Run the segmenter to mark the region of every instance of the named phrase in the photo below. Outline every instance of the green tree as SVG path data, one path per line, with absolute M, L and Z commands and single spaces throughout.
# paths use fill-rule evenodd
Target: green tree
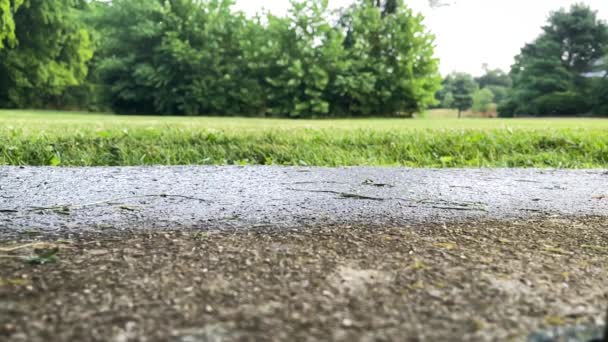
M 608 116 L 608 55 L 595 64 L 595 68 L 593 71 L 593 76 L 595 76 L 592 81 L 593 83 L 593 94 L 592 96 L 594 100 L 593 109 L 593 114 L 604 116 Z
M 434 56 L 434 37 L 425 29 L 422 15 L 415 15 L 402 1 L 397 0 L 395 13 L 383 15 L 382 9 L 377 7 L 372 1 L 362 1 L 349 9 L 345 16 L 347 37 L 345 42 L 347 66 L 337 76 L 334 89 L 338 93 L 334 96 L 340 100 L 335 107 L 335 111 L 359 116 L 409 114 L 420 111 L 435 102 L 434 94 L 439 89 L 440 81 L 438 70 L 438 61 Z
M 605 80 L 608 79 L 608 51 L 605 56 L 594 63 L 593 68 L 591 71 L 595 76 L 600 77 Z
M 399 5 L 397 0 L 374 0 L 375 2 L 376 7 L 380 8 L 382 11 L 383 15 L 393 14 L 396 13 L 398 6 Z
M 155 77 L 161 84 L 157 83 L 155 95 L 155 109 L 162 113 L 230 115 L 250 112 L 255 115 L 260 109 L 255 107 L 251 101 L 258 101 L 252 96 L 260 96 L 254 91 L 255 85 L 251 82 L 247 60 L 243 59 L 242 44 L 250 23 L 242 13 L 233 12 L 231 8 L 234 4 L 234 0 L 209 0 L 205 1 L 175 0 L 165 4 L 163 37 L 154 59 Z
M 62 99 L 67 91 L 82 84 L 86 78 L 88 70 L 87 64 L 93 54 L 93 49 L 88 31 L 80 18 L 80 13 L 86 3 L 76 0 L 36 0 L 10 1 L 0 0 L 0 41 L 8 42 L 0 51 L 0 105 L 12 107 L 63 107 Z
M 268 90 L 268 112 L 272 115 L 296 117 L 325 116 L 329 114 L 331 109 L 331 83 L 335 80 L 337 72 L 340 68 L 344 57 L 343 42 L 343 34 L 336 28 L 331 26 L 327 20 L 328 12 L 327 0 L 315 0 L 313 1 L 291 1 L 292 6 L 287 17 L 281 17 L 269 16 L 266 37 L 267 41 L 262 52 L 265 58 L 270 61 L 265 78 Z
M 512 80 L 510 75 L 499 69 L 490 69 L 484 66 L 485 73 L 481 76 L 475 79 L 479 85 L 480 89 L 489 89 L 493 93 L 494 97 L 494 102 L 498 104 L 502 103 L 506 99 L 508 94 L 508 90 L 512 87 Z
M 474 112 L 481 113 L 485 113 L 489 111 L 491 107 L 494 102 L 494 94 L 489 88 L 485 88 L 476 91 L 473 95 L 473 99 L 472 108 Z
M 559 49 L 561 62 L 568 70 L 580 75 L 580 74 L 591 71 L 595 62 L 599 59 L 603 57 L 608 45 L 608 27 L 605 22 L 599 19 L 596 12 L 586 5 L 582 4 L 573 4 L 569 11 L 562 9 L 551 14 L 547 26 L 543 27 L 544 34 L 549 40 L 559 43 Z
M 15 21 L 13 15 L 23 3 L 23 0 L 0 0 L 0 49 L 4 48 L 6 44 L 13 48 L 16 42 L 15 27 Z
M 458 116 L 460 119 L 462 111 L 470 109 L 473 104 L 473 95 L 478 89 L 478 85 L 475 80 L 470 74 L 464 73 L 452 73 L 444 78 L 442 83 L 443 87 L 441 91 L 438 93 L 437 97 L 441 99 L 442 103 L 447 105 L 445 99 L 449 93 L 452 97 L 451 104 L 448 108 L 458 109 Z
M 499 104 L 503 103 L 504 101 L 508 99 L 510 88 L 502 86 L 501 86 L 489 85 L 491 86 L 487 86 L 483 89 L 487 89 L 491 91 L 494 97 L 494 103 Z
M 484 66 L 484 71 L 485 73 L 481 76 L 475 79 L 481 89 L 491 86 L 501 86 L 507 88 L 512 87 L 512 82 L 511 78 L 508 74 L 503 71 L 499 69 L 490 69 Z
M 158 88 L 164 86 L 165 80 L 157 79 L 154 60 L 163 38 L 163 30 L 164 8 L 161 1 L 135 0 L 115 0 L 99 9 L 100 13 L 94 18 L 94 25 L 101 39 L 96 58 L 96 68 L 100 81 L 104 84 L 105 96 L 110 107 L 119 113 L 144 113 L 148 114 L 157 113 L 155 109 L 155 96 Z
M 453 74 L 449 74 L 441 80 L 441 88 L 436 92 L 435 96 L 436 102 L 440 107 L 445 108 L 452 108 L 453 100 L 453 95 L 451 92 L 451 86 L 453 82 Z M 449 101 L 450 105 L 448 106 L 444 105 L 445 98 L 449 93 L 452 99 Z
M 608 116 L 608 79 L 604 78 L 596 80 L 594 91 L 594 95 L 595 101 L 593 110 L 594 114 L 604 116 Z
M 394 13 L 387 11 L 366 0 L 348 10 L 347 26 L 333 25 L 326 0 L 293 0 L 287 16 L 267 15 L 249 19 L 241 13 L 232 11 L 233 0 L 115 0 L 98 6 L 92 22 L 100 39 L 98 52 L 94 60 L 95 77 L 104 87 L 108 102 L 115 111 L 129 113 L 240 115 L 244 114 L 297 117 L 315 117 L 335 115 L 392 115 L 417 111 L 434 102 L 433 94 L 438 87 L 438 63 L 433 54 L 433 38 L 422 25 L 422 17 L 413 14 L 401 1 L 397 0 Z M 346 31 L 352 42 L 350 46 L 345 38 Z
M 508 100 L 499 107 L 500 116 L 510 116 L 522 114 L 535 115 L 566 115 L 589 112 L 593 108 L 592 89 L 592 82 L 584 75 L 592 70 L 608 46 L 608 26 L 597 18 L 597 13 L 581 3 L 571 6 L 570 11 L 562 10 L 552 13 L 541 35 L 532 43 L 526 45 L 517 57 L 510 74 L 513 80 L 513 89 L 509 93 Z
M 453 92 L 447 92 L 443 97 L 441 103 L 441 107 L 444 108 L 453 108 L 454 106 L 454 97 L 452 93 Z
M 245 57 L 253 58 L 253 53 L 244 50 L 245 46 L 251 46 L 251 41 L 261 43 L 260 39 L 254 40 L 251 34 L 260 34 L 255 25 L 242 14 L 230 11 L 234 2 L 230 0 L 172 0 L 168 1 L 128 0 L 116 0 L 106 6 L 94 22 L 102 38 L 96 65 L 100 81 L 106 85 L 106 96 L 113 110 L 123 113 L 199 115 L 197 114 L 230 115 L 245 113 L 259 113 L 264 102 L 256 80 L 252 80 L 250 73 L 251 65 Z
M 470 109 L 473 103 L 473 94 L 478 88 L 477 84 L 471 75 L 466 74 L 462 73 L 458 73 L 454 75 L 454 80 L 452 88 L 452 92 L 454 99 L 453 105 L 458 111 L 458 116 L 460 119 L 462 111 Z

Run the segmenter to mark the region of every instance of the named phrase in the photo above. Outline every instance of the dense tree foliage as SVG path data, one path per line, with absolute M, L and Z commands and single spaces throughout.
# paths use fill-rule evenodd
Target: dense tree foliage
M 299 117 L 393 115 L 413 113 L 433 103 L 433 94 L 439 88 L 438 62 L 434 57 L 432 36 L 426 32 L 421 16 L 414 14 L 399 0 L 379 4 L 375 1 L 363 0 L 348 9 L 340 25 L 332 24 L 326 0 L 293 1 L 288 15 L 281 17 L 270 14 L 251 19 L 232 10 L 233 0 L 153 0 L 117 0 L 97 8 L 100 15 L 94 16 L 93 25 L 101 38 L 94 65 L 97 77 L 104 86 L 106 98 L 112 109 L 120 113 L 199 114 L 228 115 L 239 114 Z
M 436 95 L 437 99 L 444 108 L 458 109 L 458 117 L 460 118 L 463 111 L 469 110 L 473 106 L 474 96 L 475 92 L 480 88 L 475 80 L 470 74 L 457 72 L 446 76 L 442 82 L 442 88 Z
M 260 95 L 247 93 L 255 90 L 255 84 L 251 85 L 247 77 L 247 62 L 242 54 L 241 43 L 246 41 L 247 23 L 241 16 L 234 15 L 230 9 L 231 1 L 204 1 L 204 8 L 196 1 L 181 1 L 116 0 L 102 11 L 95 24 L 97 29 L 103 37 L 96 60 L 97 72 L 102 83 L 106 88 L 106 96 L 112 108 L 122 113 L 144 113 L 187 114 L 209 113 L 220 114 L 242 113 L 244 109 L 251 109 L 248 104 Z
M 475 92 L 478 88 L 478 86 L 474 80 L 470 75 L 462 73 L 454 73 L 454 78 L 451 90 L 454 100 L 453 105 L 458 111 L 458 116 L 460 119 L 461 112 L 467 110 L 471 108 L 473 104 L 473 96 Z
M 328 10 L 327 0 L 292 0 L 288 15 L 278 16 L 266 13 L 250 18 L 234 10 L 234 0 L 0 0 L 0 107 L 111 109 L 119 113 L 205 115 L 244 115 L 290 117 L 365 116 L 405 116 L 433 105 L 464 110 L 486 111 L 498 104 L 502 116 L 530 115 L 608 114 L 608 26 L 587 6 L 580 4 L 552 13 L 540 36 L 522 49 L 509 73 L 485 68 L 485 74 L 474 79 L 469 75 L 455 72 L 441 81 L 438 72 L 438 61 L 434 56 L 434 38 L 424 26 L 422 16 L 414 13 L 400 0 L 358 0 L 336 16 Z
M 0 39 L 3 43 L 0 49 L 0 105 L 10 107 L 37 107 L 62 106 L 69 90 L 80 85 L 85 80 L 88 71 L 87 64 L 93 54 L 93 50 L 89 34 L 80 18 L 80 13 L 85 5 L 81 0 L 16 0 L 12 1 L 0 0 Z
M 505 100 L 512 83 L 510 76 L 506 73 L 499 69 L 490 69 L 484 66 L 485 73 L 481 76 L 474 79 L 472 75 L 464 73 L 453 73 L 446 76 L 442 82 L 442 87 L 435 95 L 440 108 L 447 108 L 456 109 L 460 112 L 471 109 L 477 113 L 487 113 L 494 110 L 496 106 Z
M 453 96 L 451 87 L 453 82 L 453 74 L 449 74 L 441 80 L 441 88 L 437 91 L 435 95 L 436 103 L 436 108 L 452 108 L 453 102 Z
M 513 88 L 509 95 L 509 99 L 499 109 L 501 116 L 510 116 L 523 114 L 530 115 L 569 115 L 593 112 L 599 105 L 598 90 L 593 87 L 603 87 L 601 82 L 595 82 L 592 72 L 608 49 L 608 25 L 597 18 L 597 14 L 585 5 L 577 4 L 568 9 L 555 12 L 551 15 L 540 37 L 523 48 L 511 70 L 511 76 L 513 80 Z
M 402 0 L 359 0 L 345 12 L 344 19 L 336 24 L 325 0 L 293 0 L 289 14 L 282 17 L 266 14 L 251 18 L 233 10 L 234 0 L 125 0 L 103 1 L 69 0 L 0 0 L 0 105 L 14 107 L 71 107 L 110 108 L 120 113 L 165 114 L 261 115 L 299 117 L 391 115 L 410 114 L 434 103 L 433 94 L 439 88 L 438 62 L 434 57 L 434 37 L 428 33 L 422 22 L 423 18 L 406 7 Z
M 494 93 L 488 88 L 484 88 L 476 91 L 473 95 L 472 110 L 478 113 L 485 113 L 489 111 L 494 103 L 495 97 Z
M 392 14 L 396 13 L 399 6 L 399 4 L 397 0 L 375 0 L 376 7 L 380 8 L 382 9 L 382 13 L 383 15 Z
M 485 73 L 481 76 L 476 78 L 477 83 L 481 89 L 492 86 L 501 86 L 507 88 L 512 87 L 512 81 L 509 75 L 503 71 L 499 69 L 491 69 L 484 67 Z
M 292 7 L 287 17 L 282 18 L 269 15 L 266 30 L 267 41 L 262 52 L 263 60 L 259 64 L 267 67 L 257 74 L 264 76 L 262 80 L 267 96 L 267 112 L 272 115 L 297 117 L 310 116 L 324 116 L 328 115 L 335 100 L 331 92 L 337 76 L 345 67 L 345 52 L 342 46 L 343 34 L 326 21 L 327 1 L 302 1 L 292 3 Z
M 15 29 L 15 22 L 13 14 L 19 8 L 23 1 L 24 0 L 0 0 L 0 49 L 4 48 L 7 44 L 8 45 L 13 48 L 16 42 Z
M 602 59 L 594 64 L 594 69 L 592 72 L 593 76 L 595 76 L 592 82 L 592 94 L 591 96 L 593 100 L 593 113 L 597 115 L 608 116 L 608 51 L 606 56 Z
M 494 103 L 499 104 L 503 102 L 507 97 L 508 91 L 512 86 L 512 80 L 510 76 L 502 70 L 498 69 L 491 69 L 487 68 L 484 68 L 485 72 L 482 76 L 475 78 L 478 84 L 480 89 L 487 89 L 493 93 L 493 99 Z
M 365 0 L 346 14 L 349 18 L 347 28 L 348 33 L 345 68 L 337 76 L 335 87 L 340 104 L 336 112 L 355 113 L 359 115 L 368 115 L 375 113 L 388 115 L 398 112 L 413 113 L 433 103 L 435 91 L 439 89 L 438 61 L 433 57 L 433 36 L 425 32 L 421 16 L 415 15 L 399 1 L 395 14 L 382 15 L 382 10 Z

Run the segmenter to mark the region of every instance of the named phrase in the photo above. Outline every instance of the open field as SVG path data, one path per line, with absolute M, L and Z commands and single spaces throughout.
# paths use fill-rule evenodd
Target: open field
M 552 219 L 508 222 L 485 222 L 393 228 L 331 227 L 287 231 L 212 232 L 182 231 L 122 233 L 116 236 L 74 235 L 66 239 L 39 240 L 32 236 L 13 241 L 0 241 L 0 306 L 0 337 L 16 341 L 46 341 L 50 338 L 62 341 L 118 341 L 135 340 L 162 341 L 318 340 L 489 341 L 503 340 L 522 341 L 534 331 L 570 325 L 589 326 L 587 341 L 600 335 L 605 313 L 605 285 L 608 281 L 608 235 L 605 219 Z
M 486 119 L 352 119 L 330 120 L 295 120 L 199 117 L 136 117 L 90 114 L 21 111 L 0 111 L 0 165 L 51 165 L 72 166 L 205 164 L 216 165 L 237 164 L 241 165 L 252 164 L 339 166 L 361 165 L 427 167 L 535 167 L 590 168 L 608 166 L 608 120 L 596 119 L 518 119 L 514 120 Z
M 68 112 L 0 110 L 0 127 L 20 129 L 27 133 L 54 132 L 70 132 L 84 130 L 101 131 L 107 129 L 129 128 L 153 128 L 157 129 L 168 128 L 231 130 L 249 130 L 253 131 L 271 129 L 344 129 L 348 130 L 365 129 L 384 130 L 469 129 L 482 129 L 487 130 L 508 128 L 517 129 L 608 129 L 608 119 L 555 118 L 549 119 L 489 119 L 477 118 L 455 119 L 455 111 L 439 109 L 429 111 L 425 119 L 397 119 L 383 118 L 349 119 L 323 119 L 315 120 L 221 117 L 140 116 L 132 116 Z
M 422 113 L 423 114 L 416 114 L 415 117 L 419 118 L 435 120 L 438 119 L 443 119 L 458 120 L 458 111 L 454 109 L 446 109 L 441 108 L 437 109 L 432 109 Z M 478 120 L 484 118 L 496 118 L 498 113 L 489 113 L 485 114 L 481 113 L 475 113 L 471 111 L 465 111 L 461 113 L 461 118 L 472 119 Z

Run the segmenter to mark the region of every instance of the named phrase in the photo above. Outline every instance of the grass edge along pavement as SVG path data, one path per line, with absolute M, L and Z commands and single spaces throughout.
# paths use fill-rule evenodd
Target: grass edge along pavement
M 230 118 L 192 118 L 126 117 L 106 115 L 25 113 L 0 110 L 0 165 L 69 166 L 209 165 L 298 165 L 335 167 L 344 166 L 467 167 L 607 168 L 608 161 L 608 120 L 587 119 L 571 120 L 567 119 L 527 120 L 447 120 L 459 128 L 445 128 L 446 120 L 407 120 L 385 119 L 323 120 L 314 121 Z

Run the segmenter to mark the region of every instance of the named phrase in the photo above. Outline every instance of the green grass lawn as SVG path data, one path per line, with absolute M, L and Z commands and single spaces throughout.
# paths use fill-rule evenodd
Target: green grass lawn
M 0 127 L 9 127 L 21 129 L 26 133 L 31 132 L 38 134 L 42 132 L 90 130 L 94 131 L 122 128 L 132 129 L 141 128 L 174 128 L 197 129 L 234 130 L 301 129 L 344 129 L 348 130 L 359 129 L 389 130 L 432 129 L 501 129 L 505 128 L 520 129 L 560 129 L 565 128 L 608 129 L 608 119 L 581 119 L 577 118 L 555 119 L 498 119 L 468 118 L 464 119 L 444 118 L 455 116 L 457 112 L 444 114 L 445 110 L 429 110 L 428 118 L 414 119 L 391 119 L 387 118 L 302 120 L 254 118 L 209 117 L 141 116 L 129 116 L 64 112 L 42 111 L 18 111 L 0 110 Z
M 608 119 L 433 119 L 433 112 L 424 119 L 367 119 L 299 120 L 246 118 L 131 116 L 36 111 L 0 111 L 0 165 L 98 166 L 102 165 L 265 164 L 288 165 L 348 166 L 357 165 L 429 167 L 545 167 L 578 168 L 608 167 Z

